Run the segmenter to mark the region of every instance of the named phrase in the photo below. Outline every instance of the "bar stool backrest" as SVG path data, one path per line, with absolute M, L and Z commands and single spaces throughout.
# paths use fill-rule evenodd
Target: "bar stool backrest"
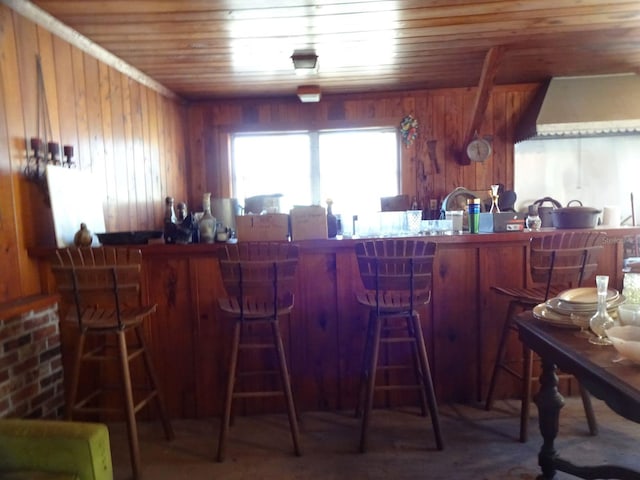
M 534 282 L 546 284 L 546 299 L 553 286 L 580 287 L 583 281 L 589 278 L 596 272 L 600 255 L 607 237 L 604 232 L 589 231 L 579 232 L 560 232 L 540 237 L 533 237 L 530 242 L 530 267 L 531 277 Z
M 293 307 L 296 270 L 298 261 L 299 249 L 297 245 L 287 243 L 255 242 L 243 242 L 236 244 L 229 244 L 220 249 L 218 256 L 220 269 L 227 296 L 233 299 L 234 303 L 241 317 L 250 312 L 254 317 L 258 317 L 260 312 L 271 315 L 276 315 L 284 309 L 289 309 Z
M 111 247 L 100 247 L 98 248 L 71 248 L 59 249 L 55 252 L 52 267 L 57 289 L 61 296 L 63 303 L 71 307 L 81 329 L 88 327 L 84 323 L 89 317 L 94 321 L 100 317 L 100 329 L 123 329 L 123 317 L 127 309 L 140 307 L 141 255 L 140 250 L 119 249 Z
M 436 243 L 419 240 L 403 239 L 385 239 L 359 242 L 355 247 L 360 275 L 364 288 L 369 291 L 375 298 L 375 305 L 380 310 L 394 310 L 412 310 L 415 305 L 424 304 L 430 301 L 431 295 L 433 264 L 436 252 Z

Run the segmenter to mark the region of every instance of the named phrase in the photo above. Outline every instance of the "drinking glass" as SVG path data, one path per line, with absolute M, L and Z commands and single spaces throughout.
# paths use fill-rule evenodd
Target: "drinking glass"
M 462 233 L 463 227 L 463 211 L 459 210 L 452 211 L 445 211 L 445 218 L 452 221 L 452 228 L 453 232 L 457 234 Z
M 407 210 L 406 213 L 407 229 L 409 233 L 415 235 L 419 233 L 421 229 L 422 214 L 422 210 Z

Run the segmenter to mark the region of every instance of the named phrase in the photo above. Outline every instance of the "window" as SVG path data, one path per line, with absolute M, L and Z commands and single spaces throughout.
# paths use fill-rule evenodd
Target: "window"
M 232 167 L 234 195 L 242 204 L 245 198 L 257 195 L 283 193 L 280 204 L 282 211 L 286 212 L 295 205 L 325 205 L 326 199 L 331 198 L 334 202 L 334 212 L 349 215 L 380 211 L 380 197 L 398 195 L 400 179 L 399 145 L 395 128 L 372 128 L 370 129 L 272 133 L 237 133 L 232 136 Z

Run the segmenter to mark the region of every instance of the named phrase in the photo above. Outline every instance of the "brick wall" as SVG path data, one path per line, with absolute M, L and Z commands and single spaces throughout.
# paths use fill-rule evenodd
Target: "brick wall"
M 62 416 L 64 401 L 63 370 L 61 357 L 59 323 L 57 304 L 45 308 L 17 315 L 0 321 L 0 417 L 41 418 L 57 418 Z

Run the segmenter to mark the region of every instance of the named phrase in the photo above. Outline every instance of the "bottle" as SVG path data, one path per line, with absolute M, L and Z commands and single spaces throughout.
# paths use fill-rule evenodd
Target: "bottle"
M 176 221 L 173 223 L 177 223 L 180 224 L 184 222 L 188 214 L 188 210 L 187 206 L 185 202 L 180 202 L 177 204 L 176 211 L 177 209 L 176 217 Z
M 176 223 L 177 219 L 174 208 L 174 198 L 169 196 L 165 197 L 165 205 L 164 228 L 163 232 L 165 243 L 170 244 L 175 244 L 176 228 Z
M 478 198 L 467 199 L 468 215 L 468 227 L 469 233 L 479 233 L 480 199 Z
M 215 239 L 216 224 L 216 220 L 211 213 L 211 192 L 203 193 L 203 210 L 204 212 L 198 224 L 199 230 L 199 235 L 200 243 L 214 243 Z
M 186 202 L 178 202 L 176 209 L 177 220 L 174 226 L 174 239 L 176 244 L 188 244 L 193 242 L 193 233 L 195 221 L 191 213 L 188 212 L 188 208 Z
M 529 231 L 540 231 L 542 222 L 539 214 L 537 205 L 529 205 L 528 210 L 528 215 L 526 219 L 526 226 Z
M 165 223 L 176 223 L 177 219 L 176 214 L 174 208 L 174 197 L 167 196 L 165 200 L 165 215 L 164 219 Z
M 331 199 L 327 199 L 326 204 L 327 202 L 327 226 L 328 238 L 335 238 L 337 235 L 338 226 L 337 225 L 337 220 L 336 216 L 332 213 L 332 206 L 333 202 Z

